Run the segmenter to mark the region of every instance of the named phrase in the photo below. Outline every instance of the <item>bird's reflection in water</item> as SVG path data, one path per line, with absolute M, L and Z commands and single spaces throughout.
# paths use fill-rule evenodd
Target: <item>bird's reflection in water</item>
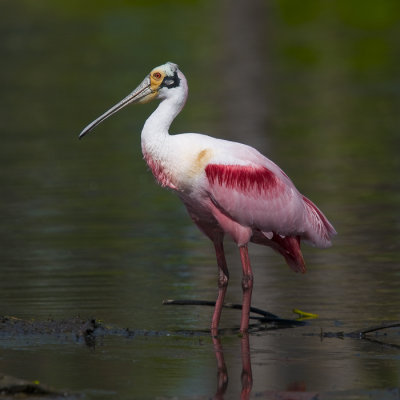
M 251 361 L 250 354 L 249 337 L 248 333 L 244 333 L 241 339 L 241 353 L 242 363 L 241 382 L 242 386 L 241 393 L 241 399 L 244 400 L 249 399 L 252 387 L 253 380 L 252 375 Z M 218 379 L 217 390 L 214 399 L 217 400 L 222 400 L 227 389 L 228 385 L 228 373 L 224 357 L 222 345 L 219 337 L 215 336 L 212 338 L 217 362 L 218 374 Z
M 252 395 L 256 397 L 261 396 L 264 398 L 271 398 L 285 400 L 308 400 L 316 399 L 319 393 L 315 392 L 311 392 L 307 391 L 305 383 L 301 381 L 293 381 L 287 385 L 285 389 L 281 391 L 268 390 Z M 241 337 L 241 358 L 242 362 L 241 383 L 241 391 L 240 400 L 246 400 L 250 399 L 253 383 L 253 379 L 251 363 L 251 358 L 248 332 Z M 213 400 L 224 400 L 228 385 L 228 370 L 225 362 L 222 344 L 218 336 L 213 336 L 212 338 L 217 364 L 217 389 Z
M 228 375 L 224 357 L 223 350 L 220 339 L 216 336 L 212 336 L 215 354 L 217 362 L 217 390 L 214 399 L 218 400 L 219 399 L 223 399 L 228 385 Z
M 253 381 L 251 365 L 250 351 L 249 340 L 249 336 L 247 333 L 242 336 L 241 341 L 241 347 L 242 367 L 241 380 L 242 386 L 241 399 L 248 399 L 250 395 L 252 387 Z

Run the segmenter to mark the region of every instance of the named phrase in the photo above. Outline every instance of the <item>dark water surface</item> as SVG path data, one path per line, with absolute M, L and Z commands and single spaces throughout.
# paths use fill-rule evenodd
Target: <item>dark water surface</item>
M 3 0 L 0 4 L 1 132 L 0 158 L 1 216 L 0 314 L 29 319 L 93 317 L 111 325 L 141 331 L 136 337 L 101 337 L 93 350 L 81 342 L 57 337 L 0 337 L 0 373 L 43 382 L 57 389 L 84 393 L 87 399 L 211 398 L 218 392 L 217 361 L 223 353 L 229 377 L 227 388 L 219 388 L 219 398 L 240 398 L 242 363 L 252 362 L 253 398 L 290 398 L 399 399 L 400 378 L 400 332 L 394 329 L 370 335 L 371 340 L 322 338 L 319 332 L 346 332 L 400 320 L 400 136 L 399 132 L 400 86 L 400 8 L 398 2 L 319 2 L 205 1 L 103 2 Z M 322 208 L 339 233 L 332 248 L 325 250 L 303 247 L 309 273 L 302 276 L 292 273 L 280 257 L 267 248 L 251 246 L 250 252 L 255 276 L 253 304 L 286 318 L 294 318 L 293 307 L 320 315 L 305 327 L 250 333 L 248 355 L 245 341 L 232 333 L 222 335 L 218 345 L 206 334 L 186 335 L 181 332 L 208 329 L 212 310 L 206 307 L 162 307 L 162 299 L 175 298 L 215 300 L 217 271 L 211 244 L 194 227 L 176 196 L 156 186 L 140 152 L 140 130 L 154 104 L 129 108 L 106 122 L 82 142 L 76 138 L 82 128 L 138 85 L 150 69 L 169 60 L 179 64 L 189 80 L 190 94 L 188 104 L 173 126 L 173 132 L 204 132 L 254 145 L 283 168 L 301 191 Z M 231 277 L 227 301 L 241 302 L 241 267 L 236 247 L 226 244 Z M 222 318 L 222 328 L 237 328 L 241 317 L 238 311 L 226 310 Z

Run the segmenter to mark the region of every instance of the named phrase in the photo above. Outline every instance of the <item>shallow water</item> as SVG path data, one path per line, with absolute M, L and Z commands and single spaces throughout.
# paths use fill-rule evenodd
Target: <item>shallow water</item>
M 223 353 L 229 377 L 225 398 L 238 398 L 242 390 L 241 377 L 243 359 L 251 361 L 253 380 L 251 395 L 260 398 L 304 398 L 387 399 L 399 399 L 400 375 L 399 330 L 369 335 L 372 340 L 320 338 L 321 332 L 346 332 L 400 320 L 400 242 L 399 80 L 398 76 L 400 15 L 397 2 L 365 2 L 360 13 L 341 2 L 324 6 L 308 2 L 300 8 L 281 1 L 265 6 L 258 2 L 154 2 L 117 3 L 60 1 L 4 1 L 0 3 L 1 27 L 1 122 L 0 171 L 2 222 L 1 227 L 0 314 L 30 319 L 93 317 L 115 326 L 163 334 L 99 338 L 94 349 L 81 342 L 57 337 L 0 337 L 0 373 L 43 382 L 60 390 L 84 393 L 87 398 L 210 398 L 218 393 L 217 358 Z M 173 132 L 196 131 L 245 142 L 258 148 L 286 170 L 299 189 L 322 208 L 339 233 L 332 248 L 325 250 L 303 247 L 309 273 L 301 276 L 292 273 L 272 250 L 251 245 L 250 252 L 256 278 L 252 304 L 286 318 L 294 318 L 293 307 L 320 315 L 301 328 L 250 333 L 248 357 L 244 341 L 230 332 L 221 336 L 222 351 L 207 334 L 189 336 L 181 332 L 208 329 L 212 310 L 205 307 L 168 307 L 160 305 L 164 298 L 216 299 L 216 268 L 212 246 L 192 224 L 176 196 L 156 186 L 140 154 L 140 129 L 154 104 L 129 108 L 100 126 L 86 139 L 78 142 L 77 135 L 84 126 L 133 89 L 154 66 L 169 60 L 180 64 L 189 81 L 190 97 L 184 111 L 173 125 Z M 226 244 L 231 278 L 227 301 L 241 302 L 240 263 L 235 246 Z M 240 318 L 238 311 L 225 310 L 221 328 L 237 328 Z

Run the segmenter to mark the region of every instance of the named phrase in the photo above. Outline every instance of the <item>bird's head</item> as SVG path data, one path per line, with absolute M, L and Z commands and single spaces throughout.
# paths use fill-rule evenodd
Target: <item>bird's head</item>
M 140 100 L 142 102 L 146 102 L 150 101 L 154 98 L 163 98 L 167 97 L 171 89 L 179 89 L 183 75 L 179 70 L 177 65 L 168 61 L 167 63 L 158 67 L 154 68 L 146 78 L 149 78 L 150 82 L 150 86 L 152 93 Z
M 163 99 L 175 92 L 186 88 L 186 83 L 185 78 L 181 71 L 178 69 L 178 65 L 170 62 L 168 62 L 155 68 L 148 74 L 139 86 L 122 100 L 84 128 L 78 137 L 81 138 L 88 133 L 103 121 L 127 105 L 133 103 L 146 103 L 158 98 L 159 99 Z

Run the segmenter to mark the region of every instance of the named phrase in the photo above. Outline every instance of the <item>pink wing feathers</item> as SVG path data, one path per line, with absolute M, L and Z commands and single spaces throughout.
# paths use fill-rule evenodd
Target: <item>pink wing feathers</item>
M 209 186 L 208 190 L 210 198 L 217 208 L 228 217 L 242 226 L 251 228 L 253 232 L 252 241 L 270 246 L 282 254 L 291 268 L 298 272 L 305 272 L 305 266 L 300 247 L 300 239 L 303 239 L 318 247 L 328 247 L 332 236 L 336 233 L 333 227 L 319 209 L 308 199 L 300 194 L 286 174 L 275 164 L 253 149 L 245 146 L 239 150 L 246 153 L 242 159 L 250 160 L 248 155 L 252 155 L 250 163 L 243 165 L 237 164 L 231 165 L 217 162 L 206 165 L 205 172 Z
M 330 245 L 330 239 L 336 232 L 322 212 L 307 198 L 299 193 L 287 176 L 283 174 L 280 176 L 265 166 L 208 164 L 205 170 L 209 185 L 209 191 L 212 201 L 228 216 L 240 224 L 268 233 L 273 232 L 285 236 L 299 236 L 319 247 L 326 247 Z
M 329 247 L 331 244 L 331 238 L 337 234 L 334 228 L 325 216 L 318 208 L 313 202 L 304 196 L 302 196 L 304 203 L 306 207 L 306 211 L 305 216 L 307 220 L 307 224 L 310 228 L 305 232 L 309 235 L 305 239 L 309 241 L 313 244 L 319 247 Z
M 265 167 L 255 168 L 254 166 L 244 165 L 232 165 L 208 164 L 205 169 L 206 175 L 211 184 L 217 184 L 232 189 L 248 193 L 251 195 L 266 193 L 272 194 L 279 189 L 279 181 L 273 172 Z
M 234 165 L 208 164 L 205 170 L 209 185 L 209 193 L 212 200 L 226 215 L 242 225 L 265 232 L 274 232 L 284 235 L 296 235 L 304 233 L 303 222 L 304 207 L 302 197 L 296 190 L 268 168 L 248 165 Z

